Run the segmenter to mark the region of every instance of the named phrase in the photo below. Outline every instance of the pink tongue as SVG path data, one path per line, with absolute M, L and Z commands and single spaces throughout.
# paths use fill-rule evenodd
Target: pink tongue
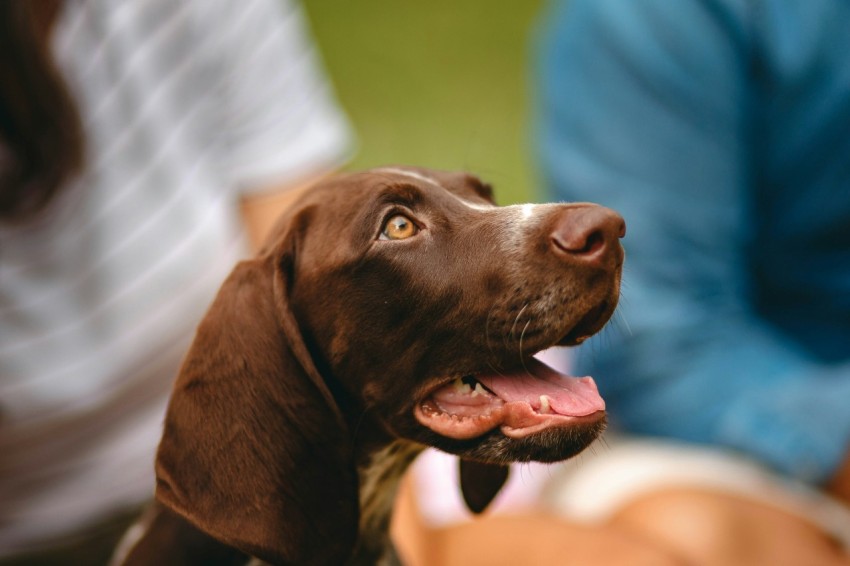
M 551 412 L 566 416 L 585 416 L 605 409 L 605 402 L 599 394 L 594 380 L 589 377 L 575 378 L 560 373 L 533 357 L 526 364 L 525 368 L 514 374 L 481 374 L 474 377 L 506 403 L 522 401 L 528 403 L 537 410 L 542 406 L 541 396 L 546 395 Z

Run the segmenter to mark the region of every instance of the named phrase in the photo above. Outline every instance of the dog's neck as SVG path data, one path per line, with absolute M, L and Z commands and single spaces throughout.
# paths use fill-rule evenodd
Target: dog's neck
M 395 440 L 389 444 L 371 453 L 358 468 L 360 514 L 358 543 L 349 564 L 371 564 L 384 565 L 393 564 L 393 552 L 389 534 L 393 505 L 400 482 L 407 468 L 424 447 L 416 443 L 403 440 Z

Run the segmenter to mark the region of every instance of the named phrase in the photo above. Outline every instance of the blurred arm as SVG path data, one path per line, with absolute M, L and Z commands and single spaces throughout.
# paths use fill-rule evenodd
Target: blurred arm
M 838 472 L 833 475 L 828 485 L 828 489 L 832 494 L 841 499 L 846 503 L 850 505 L 850 452 L 849 450 Z
M 332 173 L 328 171 L 310 177 L 302 182 L 263 187 L 256 191 L 252 191 L 243 196 L 240 201 L 240 212 L 248 234 L 252 250 L 258 250 L 269 233 L 277 220 L 296 200 L 313 186 Z

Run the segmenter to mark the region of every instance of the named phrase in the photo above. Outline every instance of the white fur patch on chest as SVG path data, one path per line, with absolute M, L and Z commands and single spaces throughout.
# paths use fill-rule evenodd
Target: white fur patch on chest
M 368 464 L 358 469 L 360 484 L 360 533 L 378 533 L 387 531 L 396 494 L 400 481 L 410 464 L 423 449 L 422 445 L 404 440 L 397 440 L 372 455 Z

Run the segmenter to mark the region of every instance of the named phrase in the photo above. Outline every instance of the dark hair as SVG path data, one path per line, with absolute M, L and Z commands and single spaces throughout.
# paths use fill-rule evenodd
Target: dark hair
M 0 0 L 0 221 L 20 220 L 31 217 L 43 209 L 65 183 L 83 168 L 84 144 L 82 126 L 76 106 L 52 57 L 50 46 L 50 27 L 60 8 L 60 0 Z

